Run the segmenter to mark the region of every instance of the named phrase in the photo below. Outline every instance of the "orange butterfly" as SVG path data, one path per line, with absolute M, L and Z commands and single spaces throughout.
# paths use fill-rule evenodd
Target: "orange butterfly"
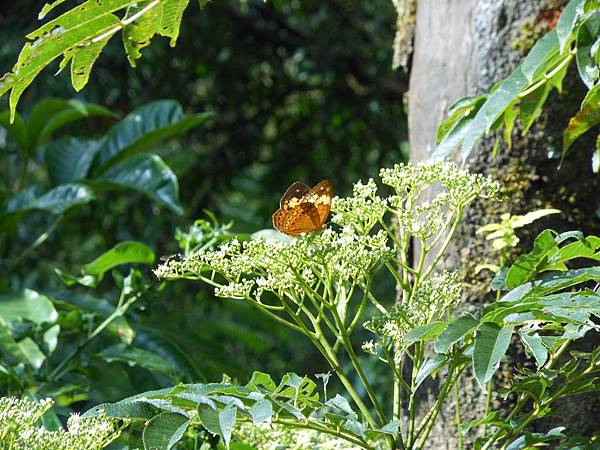
M 323 180 L 311 189 L 305 183 L 297 181 L 292 184 L 285 192 L 280 201 L 280 207 L 273 215 L 273 224 L 274 228 L 281 232 L 291 236 L 298 236 L 302 234 L 320 230 L 324 225 L 330 212 L 333 190 L 331 183 L 327 180 Z

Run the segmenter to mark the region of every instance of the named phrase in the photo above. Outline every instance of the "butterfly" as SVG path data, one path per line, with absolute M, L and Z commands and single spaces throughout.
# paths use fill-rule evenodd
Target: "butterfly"
M 331 183 L 327 180 L 323 180 L 311 189 L 305 183 L 297 181 L 292 184 L 285 192 L 280 201 L 280 208 L 272 215 L 274 228 L 281 232 L 291 236 L 298 236 L 302 234 L 320 230 L 324 225 L 330 212 L 333 190 Z

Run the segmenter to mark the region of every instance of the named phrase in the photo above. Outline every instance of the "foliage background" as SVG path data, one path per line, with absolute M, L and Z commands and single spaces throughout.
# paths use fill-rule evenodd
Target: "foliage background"
M 407 132 L 403 101 L 408 75 L 391 69 L 395 14 L 389 0 L 364 1 L 244 2 L 229 0 L 212 3 L 201 12 L 193 1 L 186 14 L 177 48 L 169 48 L 167 40 L 158 40 L 145 50 L 137 69 L 130 68 L 117 42 L 111 42 L 95 66 L 89 85 L 76 96 L 65 73 L 55 77 L 51 66 L 24 94 L 19 109 L 24 115 L 43 97 L 77 98 L 98 103 L 123 116 L 136 107 L 159 98 L 177 99 L 188 112 L 214 111 L 214 120 L 178 139 L 153 149 L 177 172 L 185 213 L 181 218 L 133 194 L 113 196 L 78 209 L 18 272 L 0 277 L 4 288 L 29 287 L 43 292 L 62 287 L 52 268 L 56 267 L 71 273 L 121 240 L 141 240 L 161 255 L 177 252 L 173 234 L 177 226 L 185 228 L 207 208 L 224 220 L 234 219 L 237 231 L 252 231 L 270 227 L 270 217 L 284 188 L 297 178 L 313 184 L 325 177 L 331 179 L 338 194 L 345 194 L 355 180 L 375 175 L 374 171 L 408 157 Z M 179 347 L 180 353 L 188 355 L 195 381 L 217 380 L 223 372 L 244 382 L 255 367 L 279 377 L 289 369 L 311 374 L 326 369 L 304 341 L 278 328 L 243 304 L 214 300 L 211 293 L 186 284 L 172 284 L 161 295 L 145 299 L 131 314 L 143 339 L 143 330 L 152 329 Z M 4 2 L 0 7 L 0 65 L 6 72 L 15 61 L 25 33 L 39 26 L 35 16 L 39 1 Z M 125 371 L 125 365 L 113 363 L 102 369 L 111 376 L 102 384 L 103 373 L 91 371 L 94 401 L 115 400 L 162 382 L 147 379 L 143 371 Z M 99 135 L 112 124 L 111 119 L 91 119 L 64 131 L 70 135 Z M 20 225 L 17 249 L 1 258 L 8 260 L 43 230 L 43 219 Z M 110 295 L 112 282 L 106 278 L 93 295 Z M 0 104 L 6 110 L 5 96 Z

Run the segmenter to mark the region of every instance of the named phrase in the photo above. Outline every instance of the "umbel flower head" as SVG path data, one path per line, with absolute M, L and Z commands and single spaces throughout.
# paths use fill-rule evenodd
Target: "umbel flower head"
M 204 250 L 196 252 L 180 260 L 170 260 L 156 269 L 155 273 L 159 278 L 174 279 L 180 278 L 199 279 L 214 286 L 216 296 L 249 300 L 264 306 L 277 307 L 267 302 L 265 294 L 272 294 L 280 300 L 278 308 L 288 308 L 289 304 L 305 306 L 304 298 L 332 306 L 342 299 L 348 299 L 347 293 L 356 286 L 364 290 L 376 269 L 382 266 L 394 267 L 401 243 L 386 224 L 386 215 L 396 220 L 400 235 L 405 237 L 404 244 L 412 236 L 422 240 L 438 239 L 452 220 L 459 216 L 465 205 L 478 197 L 493 196 L 499 191 L 499 184 L 491 179 L 459 169 L 454 163 L 443 161 L 415 165 L 401 164 L 380 171 L 381 181 L 393 189 L 392 196 L 379 196 L 376 182 L 372 179 L 354 184 L 353 196 L 344 198 L 334 197 L 332 204 L 332 226 L 323 231 L 284 241 L 273 238 L 244 241 L 232 240 L 223 244 L 215 251 Z M 439 195 L 428 202 L 422 202 L 421 195 L 433 185 L 439 185 Z

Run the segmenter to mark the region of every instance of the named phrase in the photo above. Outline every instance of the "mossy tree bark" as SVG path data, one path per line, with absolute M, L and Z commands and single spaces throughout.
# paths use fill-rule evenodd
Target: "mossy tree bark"
M 521 136 L 520 130 L 514 130 L 512 150 L 502 146 L 497 157 L 492 157 L 493 137 L 484 139 L 466 165 L 472 170 L 496 176 L 506 185 L 506 201 L 493 203 L 479 202 L 469 209 L 445 265 L 461 270 L 469 284 L 465 309 L 477 312 L 491 298 L 488 288 L 491 277 L 489 273 L 475 274 L 474 268 L 483 262 L 496 262 L 497 258 L 488 244 L 475 235 L 477 227 L 496 220 L 503 211 L 518 214 L 546 207 L 559 208 L 563 213 L 536 223 L 519 235 L 521 239 L 520 250 L 527 251 L 534 236 L 545 227 L 560 231 L 580 229 L 589 234 L 600 232 L 600 177 L 592 173 L 590 160 L 595 134 L 591 133 L 576 144 L 560 171 L 556 157 L 560 154 L 563 131 L 570 117 L 577 111 L 585 92 L 574 69 L 567 77 L 562 95 L 552 94 L 542 115 L 526 136 Z M 494 83 L 506 77 L 520 61 L 534 42 L 553 26 L 551 18 L 566 2 L 554 0 L 418 0 L 415 37 L 409 94 L 409 130 L 413 161 L 427 160 L 434 146 L 435 130 L 450 105 L 461 97 L 480 94 L 490 89 Z M 587 395 L 561 404 L 560 416 L 537 426 L 546 431 L 552 426 L 559 424 L 566 426 L 569 434 L 598 431 L 597 415 L 600 410 L 599 398 Z M 458 444 L 454 418 L 454 405 L 448 405 L 431 436 L 426 448 L 439 449 L 457 449 Z M 461 414 L 464 420 L 483 416 L 484 394 L 475 382 L 467 380 L 460 387 Z M 511 372 L 509 365 L 498 372 L 496 381 L 498 385 L 505 384 Z M 517 366 L 527 362 L 522 352 L 515 350 L 513 356 Z M 423 401 L 428 402 L 436 390 L 433 382 Z M 592 335 L 584 345 L 595 345 L 599 339 Z M 467 436 L 464 448 L 472 448 L 471 442 L 475 436 Z M 493 404 L 501 409 L 509 407 L 495 398 Z

